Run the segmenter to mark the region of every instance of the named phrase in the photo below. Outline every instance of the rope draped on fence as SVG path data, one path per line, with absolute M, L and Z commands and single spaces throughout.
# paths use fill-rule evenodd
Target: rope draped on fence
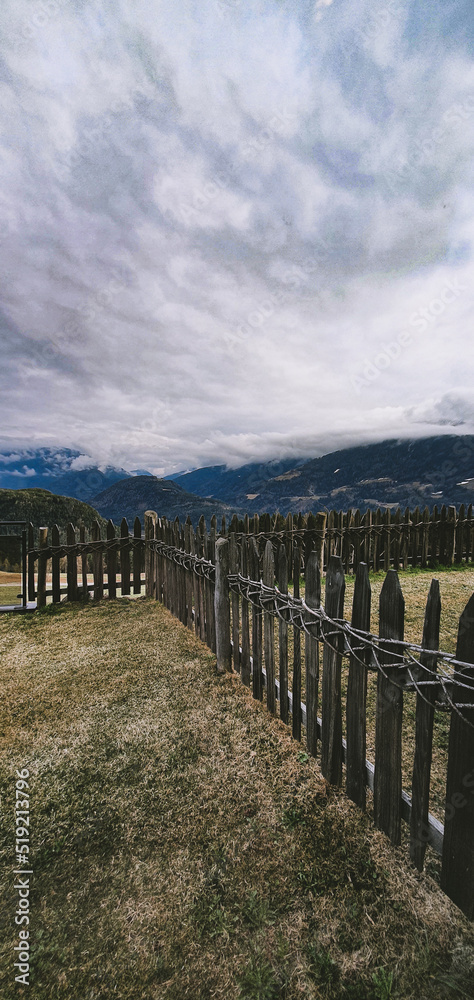
M 61 543 L 57 545 L 49 545 L 42 548 L 32 548 L 28 550 L 28 556 L 35 561 L 40 556 L 44 559 L 49 559 L 54 556 L 65 557 L 72 554 L 76 554 L 77 556 L 86 555 L 93 552 L 103 552 L 112 551 L 119 552 L 126 544 L 129 549 L 138 549 L 143 550 L 144 544 L 143 539 L 134 537 L 130 534 L 126 539 L 118 537 L 113 539 L 108 539 L 90 540 L 86 542 L 76 542 L 72 544 Z
M 402 533 L 414 528 L 422 528 L 423 522 L 411 520 L 405 520 L 397 523 L 393 522 L 387 523 L 377 523 L 373 521 L 369 524 L 360 523 L 341 526 L 334 523 L 321 529 L 317 527 L 295 527 L 291 529 L 294 538 L 303 542 L 309 536 L 321 537 L 328 532 L 359 535 L 365 533 L 372 533 L 378 535 L 383 535 L 387 528 L 400 530 Z M 252 536 L 257 539 L 284 539 L 288 533 L 288 528 L 283 529 L 273 529 L 266 531 L 251 532 Z M 461 527 L 467 525 L 472 526 L 472 518 L 461 517 L 456 519 L 456 526 Z M 439 527 L 446 524 L 444 520 L 431 518 L 427 523 L 432 528 Z M 231 531 L 239 540 L 248 536 L 250 532 Z
M 150 550 L 154 552 L 159 552 L 168 559 L 184 569 L 191 571 L 197 576 L 215 583 L 215 566 L 213 562 L 197 555 L 184 551 L 177 547 L 152 538 L 149 543 Z
M 230 590 L 264 612 L 270 613 L 288 626 L 294 627 L 326 645 L 336 653 L 341 652 L 337 639 L 342 636 L 344 641 L 343 652 L 346 656 L 352 655 L 362 666 L 380 674 L 401 690 L 416 691 L 427 704 L 447 713 L 454 709 L 468 725 L 474 727 L 466 712 L 474 709 L 474 664 L 457 660 L 455 655 L 438 650 L 424 649 L 421 645 L 402 640 L 383 639 L 370 632 L 355 628 L 348 620 L 331 618 L 323 607 L 310 608 L 303 599 L 281 593 L 278 587 L 271 587 L 237 573 L 229 573 L 227 577 Z M 215 565 L 210 561 L 158 540 L 150 540 L 150 550 L 159 552 L 177 565 L 213 582 L 215 581 Z M 451 693 L 453 687 L 465 689 L 473 697 L 471 702 L 454 702 Z M 380 654 L 389 652 L 393 658 L 382 664 Z M 429 700 L 424 693 L 427 688 L 433 689 L 434 700 Z M 428 657 L 431 665 L 427 667 L 422 661 L 423 656 Z M 433 664 L 437 664 L 438 672 L 433 676 Z M 360 653 L 370 651 L 370 659 Z M 441 663 L 445 665 L 444 671 L 439 669 Z M 469 671 L 461 676 L 459 671 Z
M 321 606 L 317 609 L 308 607 L 303 599 L 280 593 L 277 587 L 268 587 L 261 581 L 257 582 L 238 574 L 228 574 L 229 587 L 254 606 L 275 616 L 285 623 L 324 643 L 336 653 L 340 652 L 340 644 L 329 641 L 335 636 L 344 638 L 344 655 L 352 655 L 362 666 L 381 674 L 388 680 L 387 668 L 397 668 L 399 679 L 391 672 L 390 682 L 404 691 L 415 690 L 429 704 L 443 711 L 455 710 L 470 726 L 474 725 L 462 711 L 474 710 L 474 664 L 457 660 L 455 655 L 438 650 L 426 649 L 419 645 L 402 640 L 382 639 L 372 633 L 354 628 L 347 620 L 331 618 Z M 467 669 L 473 680 L 454 678 L 454 669 L 449 673 L 437 673 L 433 679 L 433 670 L 427 667 L 419 658 L 424 655 L 437 664 L 441 661 L 458 671 Z M 457 703 L 452 700 L 450 690 L 454 686 L 466 689 L 472 694 L 472 703 Z M 428 701 L 422 689 L 429 687 L 435 690 L 442 689 L 443 698 L 436 697 L 434 702 Z M 394 659 L 384 665 L 380 661 L 380 651 L 392 653 Z M 360 655 L 361 650 L 370 650 L 371 657 L 369 661 Z
M 474 786 L 474 596 L 461 616 L 456 655 L 439 650 L 439 617 L 435 629 L 436 609 L 440 612 L 439 585 L 433 580 L 428 598 L 422 644 L 403 640 L 403 600 L 396 570 L 388 571 L 380 598 L 380 635 L 375 635 L 354 616 L 358 578 L 370 595 L 367 567 L 360 564 L 355 588 L 352 623 L 342 617 L 344 582 L 341 557 L 331 557 L 326 578 L 326 607 L 321 606 L 318 554 L 313 550 L 305 567 L 306 589 L 304 600 L 299 597 L 299 556 L 295 553 L 294 576 L 295 596 L 274 584 L 275 569 L 272 539 L 266 539 L 262 573 L 255 539 L 243 536 L 240 552 L 234 532 L 216 541 L 214 574 L 211 560 L 200 560 L 175 545 L 156 540 L 149 543 L 159 561 L 179 568 L 197 582 L 194 591 L 194 624 L 206 614 L 199 587 L 214 587 L 214 623 L 218 668 L 240 670 L 242 682 L 252 687 L 254 698 L 262 699 L 265 678 L 267 707 L 275 715 L 277 697 L 282 721 L 289 723 L 287 708 L 292 712 L 292 734 L 301 741 L 301 724 L 304 708 L 308 752 L 316 757 L 316 743 L 321 741 L 321 771 L 330 783 L 342 785 L 342 761 L 346 762 L 346 793 L 364 809 L 366 784 L 374 791 L 374 823 L 396 844 L 400 844 L 402 816 L 410 825 L 410 858 L 421 872 L 428 843 L 442 856 L 442 887 L 470 919 L 474 919 L 474 809 L 470 791 Z M 428 812 L 434 713 L 436 707 L 451 714 L 444 827 Z M 411 799 L 402 789 L 402 738 L 403 692 L 416 693 L 415 745 Z M 366 760 L 367 670 L 377 674 L 375 717 L 375 766 Z M 341 668 L 343 656 L 349 657 L 345 742 L 342 737 Z M 167 575 L 171 591 L 166 590 L 166 599 L 173 608 L 173 586 L 177 587 L 175 603 L 184 621 L 182 577 L 176 577 Z M 288 629 L 294 634 L 293 689 L 288 691 Z M 302 659 L 299 638 L 305 633 L 306 705 L 301 702 Z M 275 677 L 274 619 L 279 621 L 280 678 Z M 319 643 L 323 644 L 322 683 L 322 718 L 318 719 Z M 278 578 L 285 559 L 284 546 L 279 546 Z M 250 653 L 249 609 L 252 609 L 252 657 Z M 164 567 L 152 569 L 163 579 Z M 206 626 L 200 636 L 209 644 Z M 364 590 L 359 586 L 359 612 Z M 282 673 L 282 650 L 287 663 Z

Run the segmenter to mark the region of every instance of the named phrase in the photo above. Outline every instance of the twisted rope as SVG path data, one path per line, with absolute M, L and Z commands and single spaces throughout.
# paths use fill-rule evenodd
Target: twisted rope
M 464 713 L 474 709 L 474 664 L 457 660 L 455 655 L 436 650 L 426 649 L 419 645 L 402 640 L 381 638 L 371 633 L 356 629 L 344 619 L 331 619 L 322 607 L 315 609 L 309 607 L 303 600 L 292 597 L 264 584 L 234 573 L 228 576 L 230 588 L 254 606 L 277 617 L 291 626 L 322 642 L 337 653 L 351 656 L 365 668 L 381 674 L 393 684 L 403 690 L 416 690 L 422 699 L 432 706 L 445 711 L 454 710 L 470 725 L 474 726 Z M 472 702 L 454 702 L 451 693 L 453 688 L 467 690 L 472 697 Z M 421 658 L 426 658 L 433 667 L 441 665 L 441 670 L 435 674 Z M 424 691 L 431 688 L 434 696 L 433 701 L 427 698 Z

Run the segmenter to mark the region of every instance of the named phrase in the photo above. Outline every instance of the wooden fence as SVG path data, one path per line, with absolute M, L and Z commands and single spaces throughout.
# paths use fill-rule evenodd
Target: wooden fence
M 257 700 L 265 693 L 268 710 L 288 724 L 291 715 L 292 736 L 301 741 L 303 726 L 308 754 L 320 757 L 322 773 L 331 784 L 342 786 L 344 762 L 346 794 L 365 810 L 367 785 L 374 792 L 374 822 L 397 846 L 401 841 L 401 821 L 406 819 L 410 830 L 409 850 L 412 862 L 422 871 L 428 843 L 442 856 L 442 888 L 470 919 L 474 919 L 474 665 L 474 594 L 460 619 L 456 655 L 439 654 L 440 595 L 437 580 L 431 583 L 420 648 L 404 642 L 404 601 L 396 570 L 388 570 L 380 596 L 378 637 L 370 634 L 371 592 L 367 565 L 361 562 L 357 569 L 351 623 L 344 622 L 343 607 L 345 580 L 342 558 L 331 555 L 326 577 L 324 608 L 321 604 L 320 553 L 313 549 L 305 563 L 305 602 L 299 600 L 301 550 L 295 545 L 293 556 L 294 594 L 288 598 L 288 564 L 284 539 L 275 554 L 273 542 L 266 540 L 262 557 L 254 536 L 220 536 L 200 525 L 196 533 L 188 523 L 182 538 L 178 524 L 169 525 L 150 512 L 146 517 L 147 555 L 147 593 L 160 600 L 216 653 L 218 671 L 237 670 Z M 444 828 L 429 812 L 430 779 L 435 708 L 444 702 L 451 708 Z M 416 723 L 411 795 L 402 790 L 403 692 L 416 692 Z M 369 668 L 377 670 L 374 765 L 366 758 L 367 678 Z M 342 662 L 345 657 L 349 660 L 345 711 L 346 739 L 343 739 Z M 292 688 L 288 690 L 288 636 L 293 633 Z M 317 712 L 322 645 L 321 716 Z M 300 703 L 303 669 L 306 683 L 306 704 Z M 278 621 L 278 658 L 276 654 L 276 617 Z M 301 645 L 302 632 L 305 636 L 303 660 Z
M 53 603 L 59 603 L 64 596 L 69 601 L 87 597 L 92 591 L 95 599 L 100 599 L 106 594 L 110 597 L 116 597 L 119 590 L 121 595 L 140 594 L 145 584 L 145 546 L 140 519 L 136 517 L 131 534 L 126 518 L 122 519 L 119 536 L 112 521 L 107 522 L 104 538 L 98 521 L 93 524 L 87 540 L 87 530 L 83 525 L 78 529 L 69 523 L 66 530 L 66 541 L 61 541 L 59 528 L 55 524 L 50 532 L 46 526 L 39 529 L 39 546 L 35 547 L 33 526 L 29 524 L 27 564 L 28 600 L 37 602 L 37 607 L 43 607 L 50 596 Z M 65 572 L 61 573 L 61 560 L 66 560 Z M 66 581 L 61 584 L 61 576 L 66 577 Z
M 402 511 L 390 509 L 362 512 L 358 510 L 321 512 L 317 514 L 297 515 L 264 514 L 240 519 L 234 516 L 229 528 L 231 532 L 269 538 L 274 542 L 286 539 L 290 579 L 292 571 L 289 554 L 297 541 L 305 554 L 315 549 L 320 553 L 320 564 L 325 569 L 332 555 L 340 555 L 346 573 L 355 572 L 360 562 L 364 562 L 371 570 L 405 569 L 409 567 L 428 567 L 438 565 L 453 565 L 472 561 L 474 548 L 474 522 L 471 506 L 443 506 L 439 509 L 435 506 L 430 514 L 429 508 Z
M 242 525 L 235 518 L 226 533 L 218 532 L 214 518 L 208 531 L 203 517 L 195 532 L 189 520 L 183 525 L 146 512 L 144 538 L 137 518 L 132 536 L 124 519 L 118 538 L 110 521 L 103 539 L 97 523 L 88 542 L 69 525 L 66 543 L 60 544 L 57 530 L 40 529 L 39 549 L 29 551 L 31 560 L 38 559 L 38 607 L 44 604 L 49 593 L 54 601 L 61 600 L 60 559 L 67 558 L 67 599 L 93 591 L 95 598 L 140 592 L 160 601 L 216 653 L 218 671 L 237 670 L 258 701 L 265 697 L 269 711 L 280 716 L 297 740 L 305 739 L 308 754 L 319 757 L 323 775 L 332 785 L 345 786 L 348 796 L 365 810 L 367 786 L 374 791 L 374 823 L 397 845 L 401 840 L 401 819 L 409 824 L 411 861 L 422 871 L 427 844 L 442 856 L 442 888 L 472 921 L 474 912 L 474 594 L 460 619 L 455 657 L 439 652 L 440 596 L 436 580 L 431 583 L 420 647 L 404 642 L 404 602 L 396 569 L 388 567 L 380 598 L 378 636 L 370 633 L 371 595 L 367 563 L 358 559 L 351 622 L 343 620 L 345 578 L 344 535 L 340 554 L 329 524 L 286 525 L 285 531 L 263 519 Z M 451 711 L 444 817 L 444 826 L 429 813 L 434 710 L 444 708 Z M 402 738 L 405 691 L 416 696 L 415 745 L 410 796 L 402 787 Z M 374 762 L 366 760 L 367 684 L 369 671 L 376 671 L 375 745 Z M 329 545 L 324 601 L 320 601 L 323 545 Z M 347 694 L 343 704 L 342 694 L 343 664 L 347 664 Z M 302 569 L 305 577 L 304 602 L 298 596 Z M 52 588 L 46 586 L 48 559 L 51 563 Z M 302 681 L 306 689 L 306 702 L 301 701 Z M 343 711 L 347 736 L 343 740 Z M 464 548 L 464 559 L 472 550 Z
M 340 555 L 345 573 L 355 573 L 361 561 L 375 571 L 467 563 L 472 562 L 474 551 L 474 522 L 471 506 L 461 505 L 458 512 L 454 506 L 430 509 L 369 511 L 351 510 L 344 512 L 333 511 L 304 515 L 265 514 L 233 518 L 227 527 L 225 516 L 218 531 L 216 516 L 212 516 L 209 533 L 203 516 L 200 520 L 197 533 L 203 551 L 212 538 L 234 535 L 239 544 L 245 535 L 255 537 L 261 554 L 268 539 L 276 549 L 284 541 L 287 558 L 288 581 L 293 582 L 293 548 L 299 547 L 301 569 L 305 566 L 309 552 L 318 551 L 321 567 L 325 570 L 332 555 Z M 141 523 L 137 516 L 131 533 L 125 517 L 121 522 L 119 534 L 110 520 L 102 539 L 100 524 L 95 521 L 88 540 L 86 528 L 68 525 L 66 542 L 61 544 L 59 527 L 53 526 L 50 537 L 47 529 L 40 529 L 39 549 L 35 548 L 34 529 L 30 523 L 28 532 L 28 601 L 34 601 L 37 593 L 40 607 L 49 595 L 55 603 L 64 595 L 73 600 L 76 592 L 93 591 L 96 597 L 106 592 L 112 597 L 118 572 L 122 593 L 139 593 L 144 584 L 143 567 L 138 568 L 140 546 L 143 541 Z M 184 547 L 187 528 L 176 519 L 173 525 L 174 538 Z M 60 559 L 68 557 L 68 586 L 60 586 Z M 81 561 L 80 584 L 73 573 L 73 547 Z M 46 588 L 46 563 L 51 560 L 52 587 Z M 38 559 L 38 587 L 35 586 L 35 563 Z M 166 531 L 169 523 L 164 517 L 159 523 Z M 87 555 L 93 558 L 93 571 L 89 565 Z M 107 577 L 103 576 L 105 556 Z

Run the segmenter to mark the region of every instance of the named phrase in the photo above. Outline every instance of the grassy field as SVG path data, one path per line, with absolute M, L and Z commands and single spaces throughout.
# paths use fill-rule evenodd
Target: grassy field
M 21 574 L 0 571 L 0 605 L 5 605 L 20 604 L 21 600 L 18 596 L 21 590 Z
M 17 605 L 21 604 L 21 598 L 19 597 L 20 589 L 18 585 L 16 586 L 0 585 L 0 605 Z
M 160 605 L 145 598 L 49 607 L 31 616 L 3 615 L 0 620 L 3 655 L 1 671 L 0 784 L 3 805 L 0 834 L 2 856 L 0 982 L 2 1000 L 30 996 L 38 1000 L 211 1000 L 286 1000 L 326 998 L 433 1000 L 471 998 L 474 967 L 474 929 L 429 877 L 412 870 L 402 849 L 393 849 L 365 816 L 320 777 L 319 767 L 249 693 L 236 675 L 217 676 L 214 656 Z M 13 809 L 16 769 L 29 768 L 33 889 L 30 900 L 31 987 L 14 983 L 15 910 Z

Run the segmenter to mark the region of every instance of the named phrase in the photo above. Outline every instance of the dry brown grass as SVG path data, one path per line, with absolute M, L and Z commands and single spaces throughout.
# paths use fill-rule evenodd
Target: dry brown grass
M 420 876 L 354 806 L 322 780 L 317 762 L 309 761 L 281 723 L 271 718 L 235 675 L 217 676 L 214 656 L 166 610 L 151 600 L 123 600 L 54 607 L 28 617 L 0 619 L 3 659 L 1 673 L 0 777 L 3 809 L 0 846 L 3 852 L 1 994 L 5 1000 L 31 995 L 37 1000 L 163 1000 L 339 998 L 382 1000 L 386 996 L 424 1000 L 471 996 L 474 930 L 427 875 Z M 31 900 L 32 984 L 29 990 L 14 983 L 13 800 L 16 767 L 30 768 L 34 892 Z M 391 992 L 384 991 L 381 968 L 394 977 Z
M 7 584 L 16 585 L 21 583 L 21 573 L 15 573 L 0 571 L 0 584 Z

